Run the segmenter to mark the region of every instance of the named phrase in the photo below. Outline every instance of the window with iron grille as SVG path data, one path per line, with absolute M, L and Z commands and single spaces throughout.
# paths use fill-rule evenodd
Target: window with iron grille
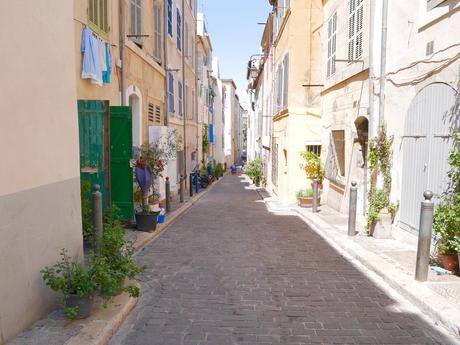
M 328 29 L 328 37 L 327 70 L 327 78 L 335 74 L 335 60 L 336 56 L 337 36 L 337 11 L 331 17 L 328 22 L 327 31 Z
M 142 0 L 130 0 L 130 34 L 133 35 L 141 35 L 142 33 Z M 132 37 L 133 41 L 137 42 L 136 43 L 141 45 L 143 41 L 142 37 L 138 36 L 136 37 Z
M 321 145 L 306 145 L 306 151 L 313 153 L 318 156 L 320 156 L 321 152 Z
M 349 27 L 348 38 L 348 60 L 356 60 L 361 58 L 363 50 L 363 26 L 364 4 L 364 0 L 348 0 Z
M 104 38 L 108 39 L 109 30 L 108 15 L 108 0 L 88 0 L 88 17 L 89 27 L 95 32 Z
M 159 3 L 155 2 L 153 12 L 154 10 L 153 16 L 154 14 L 154 49 L 153 54 L 156 59 L 160 61 L 162 60 L 162 43 L 163 45 L 162 36 L 162 11 L 161 6 Z

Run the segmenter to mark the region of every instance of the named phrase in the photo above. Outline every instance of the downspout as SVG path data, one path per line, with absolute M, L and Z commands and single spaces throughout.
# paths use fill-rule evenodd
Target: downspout
M 185 186 L 187 183 L 187 151 L 186 128 L 186 111 L 185 113 L 186 106 L 185 104 L 186 98 L 184 94 L 185 87 L 185 50 L 184 52 L 185 44 L 185 0 L 182 0 L 182 21 L 181 34 L 182 40 L 181 44 L 182 56 L 182 91 L 181 89 L 182 95 L 182 111 L 184 130 L 184 174 L 183 178 L 185 179 Z
M 121 64 L 120 65 L 120 85 L 121 105 L 124 106 L 126 105 L 125 93 L 126 95 L 125 86 L 125 72 L 124 65 L 125 59 L 124 60 L 125 37 L 125 17 L 124 0 L 119 0 L 119 24 L 120 28 L 119 37 L 119 47 L 120 45 L 119 51 Z
M 374 56 L 373 44 L 374 34 L 374 24 L 375 2 L 374 0 L 370 0 L 369 29 L 369 85 L 369 95 L 368 126 L 368 138 L 373 137 L 374 135 L 374 68 L 373 64 Z M 364 170 L 363 193 L 363 215 L 365 215 L 367 211 L 367 204 L 368 182 L 368 172 L 369 174 L 368 166 L 367 157 L 364 157 Z M 367 146 L 367 142 L 363 144 Z
M 385 98 L 385 85 L 386 63 L 386 59 L 387 37 L 387 30 L 388 8 L 388 0 L 383 0 L 382 19 L 381 44 L 381 57 L 380 80 L 380 85 L 379 108 L 379 122 L 378 120 L 379 132 L 384 123 Z
M 163 37 L 163 65 L 165 72 L 164 91 L 165 89 L 164 102 L 165 106 L 164 117 L 164 125 L 167 126 L 169 125 L 169 96 L 168 89 L 169 91 L 168 84 L 168 77 L 167 52 L 168 18 L 168 7 L 167 2 L 164 2 L 164 14 L 163 18 L 167 18 L 164 20 Z

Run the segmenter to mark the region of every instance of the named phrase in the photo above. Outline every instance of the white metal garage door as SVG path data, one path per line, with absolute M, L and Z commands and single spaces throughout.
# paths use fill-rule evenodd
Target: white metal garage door
M 402 229 L 418 231 L 420 211 L 420 203 L 423 199 L 423 192 L 428 189 L 437 194 L 441 194 L 446 186 L 449 167 L 447 160 L 451 145 L 449 131 L 456 94 L 455 90 L 445 83 L 435 83 L 427 86 L 418 93 L 412 102 L 405 121 L 405 127 L 403 141 L 403 164 L 401 194 L 400 225 Z

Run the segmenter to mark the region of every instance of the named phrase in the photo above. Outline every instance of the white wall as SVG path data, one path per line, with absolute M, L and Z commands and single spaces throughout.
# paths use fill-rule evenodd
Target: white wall
M 78 258 L 82 257 L 82 232 L 81 228 L 78 127 L 75 73 L 73 1 L 56 0 L 37 1 L 32 6 L 29 0 L 0 1 L 0 21 L 3 28 L 0 32 L 2 77 L 0 100 L 2 107 L 0 114 L 0 150 L 2 161 L 0 172 L 0 260 L 1 283 L 0 288 L 0 344 L 29 326 L 56 305 L 58 299 L 42 281 L 40 270 L 58 260 L 61 248 L 67 248 L 70 256 Z

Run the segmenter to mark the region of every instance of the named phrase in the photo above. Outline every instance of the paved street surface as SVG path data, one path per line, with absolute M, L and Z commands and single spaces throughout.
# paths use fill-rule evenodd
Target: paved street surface
M 137 257 L 138 261 L 147 268 L 142 277 L 143 293 L 137 306 L 111 341 L 110 345 L 199 344 L 337 344 L 452 344 L 416 314 L 409 312 L 344 259 L 297 217 L 277 216 L 269 214 L 255 191 L 247 190 L 239 177 L 229 175 L 206 196 L 156 240 L 148 245 Z

